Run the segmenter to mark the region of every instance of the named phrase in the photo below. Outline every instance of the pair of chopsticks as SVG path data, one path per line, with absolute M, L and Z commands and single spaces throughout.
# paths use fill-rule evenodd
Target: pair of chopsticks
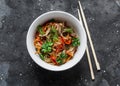
M 86 20 L 82 7 L 81 3 L 82 2 L 78 1 L 79 6 L 78 13 L 79 20 L 83 23 L 82 24 L 84 27 L 87 34 L 87 35 L 90 45 L 94 59 L 97 70 L 100 70 L 100 65 L 97 58 L 93 44 L 90 34 L 88 26 Z M 92 64 L 89 52 L 88 46 L 87 45 L 86 52 L 88 61 L 91 75 L 92 81 L 93 79 L 94 81 L 95 77 Z

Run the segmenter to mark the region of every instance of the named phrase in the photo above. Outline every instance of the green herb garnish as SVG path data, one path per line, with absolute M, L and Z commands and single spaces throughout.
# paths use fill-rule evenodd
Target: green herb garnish
M 43 61 L 45 59 L 44 56 L 45 55 L 39 54 L 40 57 Z
M 57 41 L 58 39 L 58 35 L 57 31 L 54 26 L 51 26 L 51 39 L 52 37 L 53 41 Z
M 64 32 L 73 33 L 73 32 L 72 28 L 66 28 L 65 27 Z
M 67 54 L 63 52 L 62 52 L 59 57 L 62 58 L 66 58 L 67 56 Z
M 45 34 L 45 33 L 40 25 L 39 24 L 37 28 L 38 32 L 42 35 Z
M 56 62 L 59 64 L 63 64 L 62 59 L 58 58 L 57 58 Z
M 48 53 L 52 51 L 52 47 L 53 43 L 51 42 L 45 42 L 42 46 L 41 52 L 42 51 L 44 53 Z
M 56 61 L 57 61 L 58 64 L 63 64 L 63 59 L 68 57 L 67 54 L 66 54 L 63 52 L 62 52 L 59 57 L 58 57 Z
M 80 45 L 80 42 L 78 38 L 73 38 L 72 42 L 72 46 L 74 46 L 75 47 Z

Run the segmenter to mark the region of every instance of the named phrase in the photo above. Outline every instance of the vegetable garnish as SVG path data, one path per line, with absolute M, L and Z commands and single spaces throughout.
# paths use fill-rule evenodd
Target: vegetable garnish
M 72 43 L 73 46 L 75 47 L 80 45 L 80 42 L 78 38 L 73 38 Z
M 53 63 L 56 64 L 57 64 L 56 59 L 56 57 L 52 55 L 50 57 Z
M 73 33 L 73 30 L 70 28 L 66 28 L 65 27 L 64 32 Z
M 53 40 L 53 41 L 57 41 L 58 39 L 58 35 L 57 31 L 54 26 L 51 26 L 51 36 Z
M 45 34 L 45 33 L 40 25 L 39 24 L 37 28 L 38 30 L 38 31 L 41 35 Z
M 39 55 L 42 60 L 44 60 L 44 55 L 40 54 Z
M 62 58 L 67 58 L 68 55 L 64 52 L 62 52 L 59 57 Z
M 57 64 L 61 65 L 63 63 L 62 60 L 63 59 L 57 58 L 56 62 L 57 60 Z
M 52 51 L 52 47 L 53 43 L 51 42 L 45 42 L 42 46 L 41 52 L 42 51 L 44 53 L 48 53 Z
M 77 49 L 77 48 L 80 44 L 80 43 L 79 39 L 77 35 L 74 31 L 72 27 L 68 27 L 65 23 L 66 22 L 60 22 L 53 20 L 51 21 L 49 21 L 42 25 L 38 25 L 37 30 L 35 35 L 34 44 L 34 45 L 36 49 L 36 55 L 37 53 L 40 57 L 40 59 L 41 59 L 47 63 L 59 66 L 60 65 L 64 64 L 73 58 L 74 55 Z

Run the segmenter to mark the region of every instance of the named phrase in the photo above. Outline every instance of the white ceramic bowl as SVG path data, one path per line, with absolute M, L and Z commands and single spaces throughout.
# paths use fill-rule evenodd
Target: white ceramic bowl
M 70 14 L 66 12 L 60 11 L 52 11 L 45 13 L 41 15 L 33 21 L 33 22 L 29 28 L 27 35 L 27 39 L 26 40 L 27 44 L 27 48 L 29 53 L 31 57 L 34 61 L 36 63 L 43 68 L 48 69 L 46 70 L 56 71 L 60 71 L 68 69 L 76 65 L 82 58 L 84 54 L 86 47 L 87 42 L 86 39 L 86 34 L 84 29 L 81 24 L 79 20 Z M 35 53 L 36 51 L 33 43 L 34 39 L 34 36 L 36 31 L 36 27 L 40 24 L 40 25 L 51 19 L 56 19 L 64 21 L 66 21 L 68 25 L 72 26 L 73 28 L 74 26 L 75 31 L 78 35 L 80 40 L 80 45 L 77 50 L 74 56 L 71 60 L 64 64 L 60 66 L 57 66 L 51 65 L 47 63 L 40 59 L 40 57 L 36 54 Z

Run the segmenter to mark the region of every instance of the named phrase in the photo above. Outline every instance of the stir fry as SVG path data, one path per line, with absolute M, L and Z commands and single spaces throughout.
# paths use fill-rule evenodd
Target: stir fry
M 37 30 L 35 34 L 34 45 L 36 49 L 36 54 L 38 54 L 42 60 L 50 64 L 55 65 L 61 65 L 67 62 L 71 59 L 72 59 L 77 49 L 77 48 L 80 44 L 80 43 L 79 39 L 77 35 L 74 31 L 73 28 L 72 28 L 68 26 L 63 22 L 59 22 L 54 20 L 55 21 L 50 21 L 42 25 L 38 25 Z

